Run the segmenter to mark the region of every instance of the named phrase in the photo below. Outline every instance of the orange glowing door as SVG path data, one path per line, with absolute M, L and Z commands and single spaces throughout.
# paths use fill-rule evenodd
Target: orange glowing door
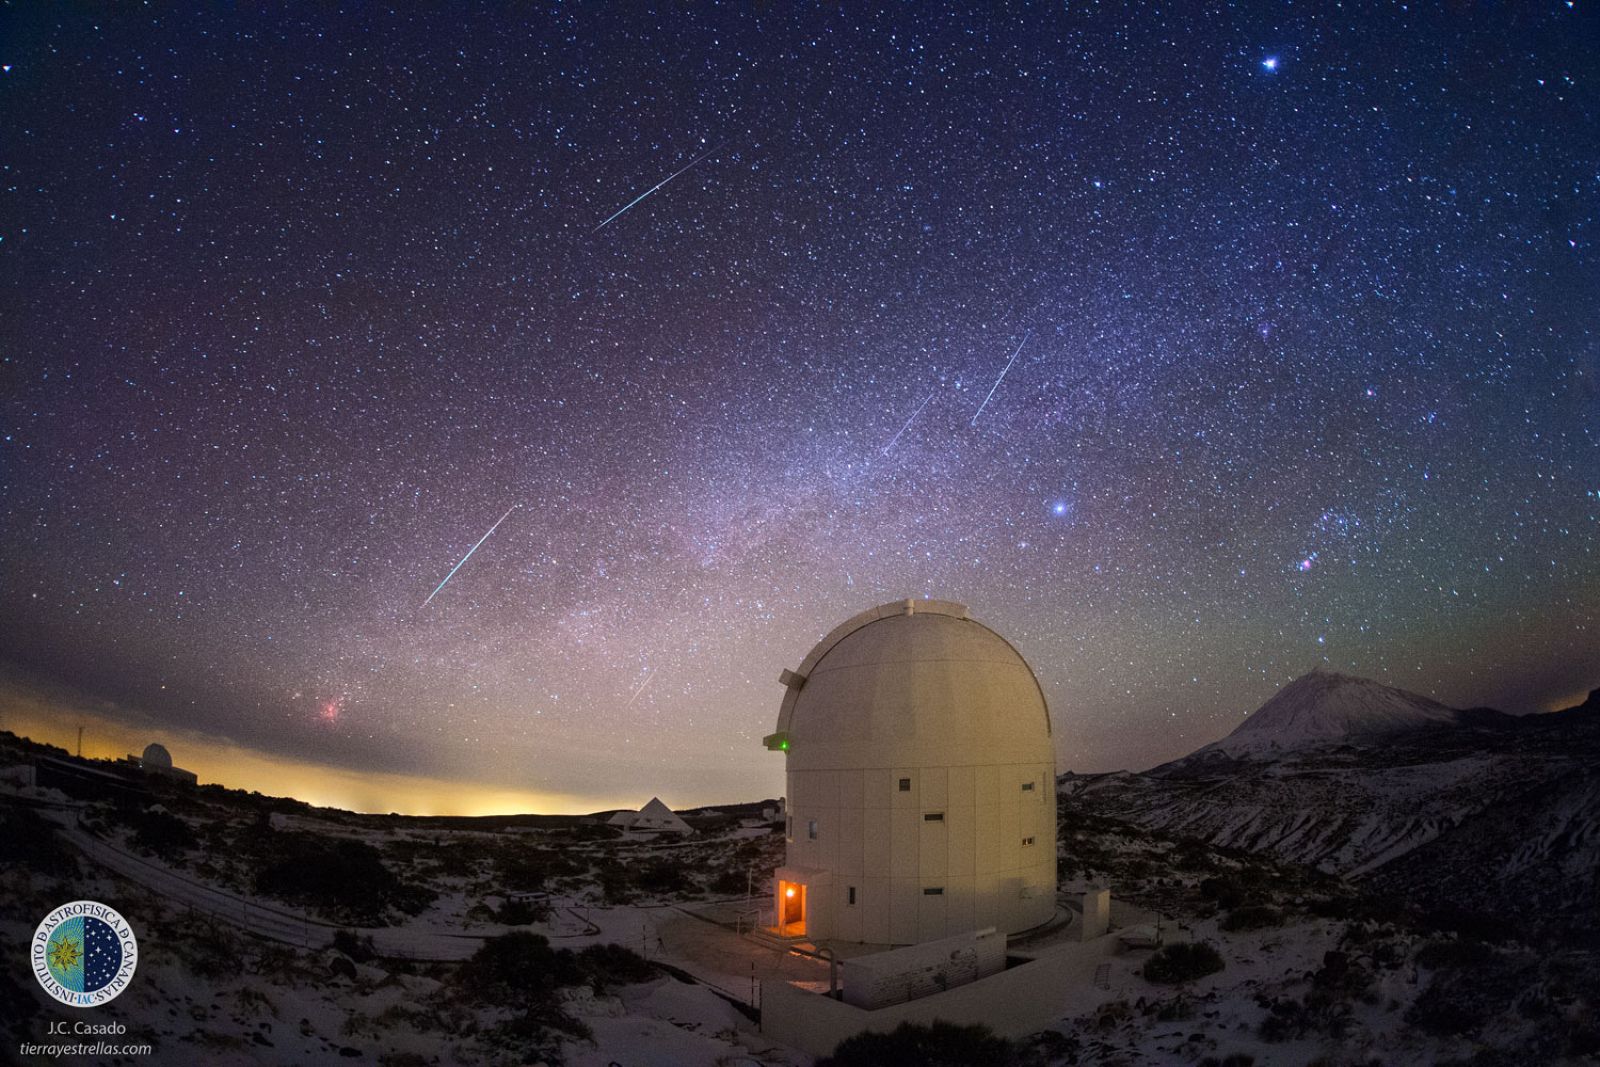
M 804 884 L 787 882 L 780 882 L 779 887 L 780 902 L 779 907 L 779 936 L 788 937 L 803 936 L 805 932 L 805 902 L 806 888 Z

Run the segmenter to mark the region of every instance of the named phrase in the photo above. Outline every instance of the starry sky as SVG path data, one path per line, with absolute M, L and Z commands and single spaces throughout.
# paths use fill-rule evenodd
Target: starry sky
M 1051 704 L 1062 771 L 1146 767 L 1218 738 L 1289 679 L 1321 663 L 1461 704 L 1548 710 L 1600 683 L 1600 93 L 1600 24 L 1588 3 L 1433 5 L 1069 3 L 1012 12 L 755 4 L 332 7 L 13 5 L 0 12 L 0 530 L 0 669 L 7 684 L 77 707 L 330 767 L 688 804 L 779 793 L 783 762 L 760 748 L 783 694 L 775 678 L 834 624 L 873 604 L 915 595 L 960 600 L 1033 663 Z

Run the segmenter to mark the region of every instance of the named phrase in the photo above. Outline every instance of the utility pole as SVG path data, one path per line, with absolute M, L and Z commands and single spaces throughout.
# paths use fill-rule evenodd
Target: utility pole
M 82 757 L 82 745 L 84 728 L 81 724 L 78 728 L 77 753 L 77 757 L 81 759 Z

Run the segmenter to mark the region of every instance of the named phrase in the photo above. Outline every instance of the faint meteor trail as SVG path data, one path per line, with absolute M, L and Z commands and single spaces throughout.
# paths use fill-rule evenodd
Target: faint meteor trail
M 601 223 L 591 232 L 595 233 L 676 178 L 710 155 L 719 150 L 722 146 L 718 146 L 698 156 L 683 167 L 631 201 Z
M 636 689 L 630 698 L 625 704 L 625 708 L 631 707 L 649 684 L 656 672 L 656 668 L 651 668 L 641 685 Z
M 920 405 L 900 429 L 882 449 L 882 454 L 887 455 L 899 439 L 921 413 L 937 392 L 935 388 Z
M 995 383 L 971 420 L 971 425 L 975 425 L 977 420 L 1021 352 L 1032 333 L 1029 329 L 1025 334 L 1017 349 L 1000 374 Z
M 421 608 L 425 608 L 451 579 L 454 575 L 477 550 L 495 531 L 518 505 L 513 504 L 501 517 L 460 560 L 450 571 L 441 582 L 424 602 Z

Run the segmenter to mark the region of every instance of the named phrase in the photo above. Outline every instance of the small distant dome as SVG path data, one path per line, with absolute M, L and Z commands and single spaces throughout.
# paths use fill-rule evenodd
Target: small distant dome
M 148 767 L 164 769 L 171 769 L 173 765 L 172 758 L 168 750 L 162 745 L 158 743 L 151 743 L 144 750 L 141 760 L 141 764 Z

